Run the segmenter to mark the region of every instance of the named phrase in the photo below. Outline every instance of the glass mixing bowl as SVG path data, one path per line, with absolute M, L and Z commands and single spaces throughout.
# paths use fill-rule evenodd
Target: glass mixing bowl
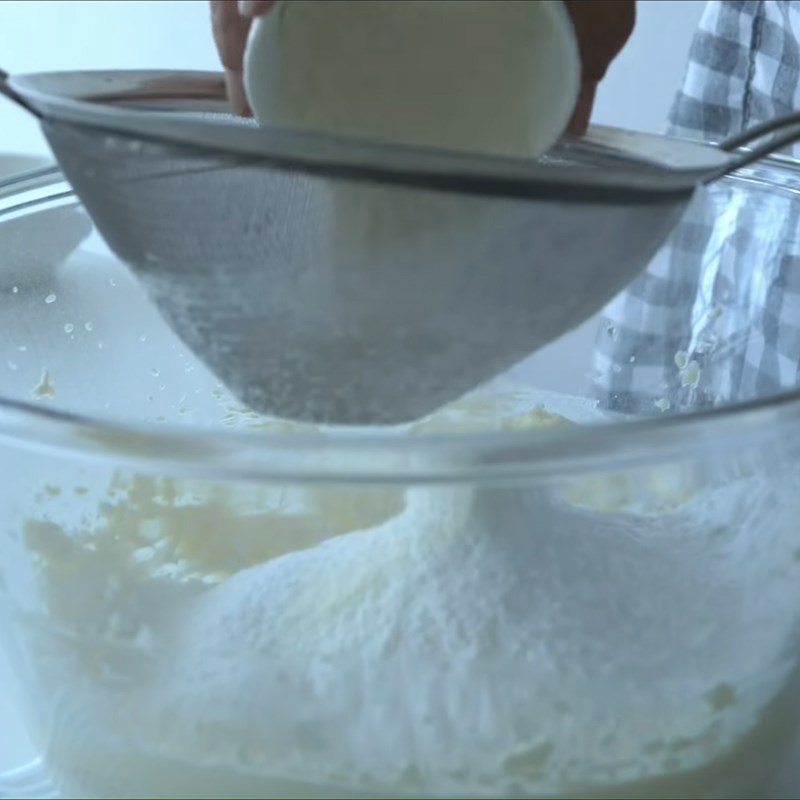
M 734 796 L 798 791 L 797 777 L 788 770 L 800 708 L 800 395 L 795 392 L 800 341 L 772 314 L 777 296 L 790 313 L 798 236 L 800 174 L 793 164 L 774 160 L 703 191 L 644 277 L 597 318 L 468 397 L 411 426 L 393 429 L 322 429 L 258 416 L 239 404 L 169 331 L 124 266 L 111 256 L 70 191 L 57 177 L 18 181 L 0 191 L 0 633 L 22 689 L 19 698 L 43 771 L 15 772 L 15 794 L 58 791 L 70 796 Z

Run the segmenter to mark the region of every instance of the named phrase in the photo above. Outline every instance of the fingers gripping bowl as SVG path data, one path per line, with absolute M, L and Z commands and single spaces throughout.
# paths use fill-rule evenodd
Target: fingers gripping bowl
M 479 392 L 407 427 L 375 429 L 318 428 L 259 415 L 238 402 L 171 332 L 127 270 L 106 248 L 66 185 L 33 180 L 3 194 L 0 232 L 5 260 L 0 269 L 2 403 L 0 407 L 2 637 L 24 684 L 24 709 L 49 777 L 68 796 L 544 795 L 726 796 L 771 790 L 791 742 L 798 710 L 795 684 L 800 626 L 800 533 L 798 529 L 800 406 L 789 371 L 747 378 L 760 334 L 757 294 L 769 287 L 726 283 L 724 276 L 753 262 L 773 289 L 787 282 L 783 270 L 798 233 L 784 222 L 797 212 L 797 168 L 775 162 L 730 178 L 698 195 L 672 240 L 658 253 L 642 283 L 618 300 L 586 330 L 559 342 Z M 630 332 L 646 327 L 641 298 L 669 263 L 682 275 L 676 306 L 690 309 L 679 325 L 653 304 L 647 337 L 633 347 Z M 718 245 L 734 239 L 749 242 L 744 252 Z M 657 367 L 660 346 L 674 351 Z

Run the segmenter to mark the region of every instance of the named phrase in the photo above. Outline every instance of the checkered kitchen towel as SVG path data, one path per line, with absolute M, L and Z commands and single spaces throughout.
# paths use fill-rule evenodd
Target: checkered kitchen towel
M 595 389 L 602 405 L 610 410 L 641 415 L 747 400 L 800 385 L 800 167 L 796 178 L 789 172 L 784 179 L 795 192 L 776 193 L 755 183 L 723 182 L 700 194 L 672 237 L 645 274 L 606 308 L 595 351 Z M 716 141 L 774 116 L 800 108 L 800 3 L 780 0 L 724 1 L 710 0 L 691 47 L 685 81 L 670 113 L 670 134 L 688 138 Z

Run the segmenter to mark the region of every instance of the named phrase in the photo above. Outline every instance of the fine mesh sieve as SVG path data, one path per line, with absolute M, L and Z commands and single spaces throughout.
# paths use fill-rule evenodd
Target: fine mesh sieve
M 795 116 L 755 130 L 758 137 L 780 126 L 788 131 L 762 147 L 733 156 L 725 151 L 751 141 L 743 136 L 721 148 L 596 127 L 585 140 L 565 142 L 537 163 L 384 145 L 268 128 L 228 116 L 221 77 L 210 73 L 142 72 L 46 73 L 8 79 L 3 90 L 38 116 L 58 163 L 112 249 L 130 265 L 171 327 L 245 403 L 262 413 L 328 424 L 393 424 L 420 417 L 500 373 L 592 315 L 639 272 L 672 229 L 698 186 L 800 137 Z

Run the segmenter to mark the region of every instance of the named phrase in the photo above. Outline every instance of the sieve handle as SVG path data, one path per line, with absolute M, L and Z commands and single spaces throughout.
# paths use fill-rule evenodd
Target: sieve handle
M 741 133 L 730 136 L 718 144 L 719 148 L 729 152 L 746 145 L 751 144 L 764 136 L 789 126 L 800 125 L 800 112 L 793 112 L 786 115 L 779 116 L 751 127 Z
M 0 67 L 0 94 L 4 95 L 13 102 L 20 106 L 26 111 L 39 119 L 43 118 L 40 112 L 31 105 L 14 91 L 8 84 L 9 74 Z
M 728 137 L 718 144 L 719 149 L 732 153 L 734 157 L 721 169 L 707 177 L 704 182 L 709 183 L 734 171 L 757 161 L 778 151 L 787 145 L 800 141 L 800 112 L 794 112 L 765 121 L 756 125 L 741 133 Z M 750 149 L 738 152 L 739 148 L 756 145 Z M 765 137 L 770 137 L 760 144 L 756 144 Z
M 18 95 L 8 84 L 8 74 L 4 69 L 0 68 L 0 94 L 3 94 L 10 100 L 38 119 L 43 117 L 29 102 Z

